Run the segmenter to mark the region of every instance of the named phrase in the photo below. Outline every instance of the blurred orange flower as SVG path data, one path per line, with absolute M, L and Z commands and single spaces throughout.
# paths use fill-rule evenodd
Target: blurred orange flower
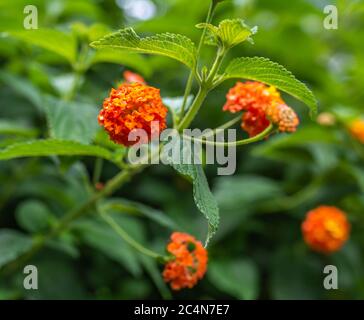
M 123 83 L 116 89 L 112 88 L 109 97 L 104 100 L 103 104 L 103 108 L 100 112 L 98 118 L 99 124 L 105 128 L 111 138 L 114 142 L 128 146 L 138 143 L 147 143 L 147 141 L 129 141 L 128 136 L 134 129 L 144 129 L 148 136 L 148 140 L 155 134 L 159 136 L 159 133 L 166 128 L 166 123 L 167 109 L 162 103 L 159 89 L 138 83 Z M 152 126 L 153 121 L 157 123 L 158 127 Z
M 304 240 L 313 250 L 324 253 L 331 253 L 339 250 L 347 240 L 348 240 L 351 228 L 345 213 L 341 210 L 333 206 L 320 206 L 310 211 L 309 211 L 304 222 L 302 224 L 302 229 Z
M 123 76 L 126 82 L 129 83 L 137 83 L 146 84 L 146 82 L 143 77 L 136 73 L 134 73 L 128 70 L 126 70 L 123 74 Z
M 223 108 L 224 111 L 228 111 L 234 113 L 241 111 L 246 111 L 242 118 L 242 123 L 241 127 L 252 137 L 262 132 L 269 126 L 270 122 L 278 126 L 279 131 L 284 132 L 294 132 L 299 123 L 299 120 L 296 113 L 289 107 L 285 104 L 276 88 L 273 86 L 267 86 L 263 83 L 250 81 L 243 83 L 238 81 L 235 86 L 231 88 L 226 96 L 227 100 Z
M 208 261 L 207 251 L 203 246 L 200 241 L 198 241 L 192 236 L 185 233 L 175 232 L 171 236 L 171 241 L 167 246 L 167 251 L 173 256 L 172 260 L 166 263 L 163 273 L 163 275 L 165 282 L 170 282 L 171 288 L 174 290 L 179 290 L 183 288 L 192 288 L 199 280 L 203 278 L 207 268 L 207 259 Z
M 331 126 L 335 125 L 336 121 L 336 119 L 335 115 L 329 112 L 323 112 L 319 114 L 317 118 L 317 123 L 323 126 Z
M 364 143 L 364 120 L 360 119 L 357 119 L 350 123 L 349 128 L 350 131 L 353 136 L 362 143 Z

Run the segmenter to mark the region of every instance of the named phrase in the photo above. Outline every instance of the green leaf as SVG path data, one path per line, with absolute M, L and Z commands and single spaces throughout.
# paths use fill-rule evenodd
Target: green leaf
M 175 222 L 168 216 L 164 213 L 156 209 L 150 207 L 143 204 L 132 201 L 126 199 L 118 198 L 114 198 L 105 201 L 104 203 L 105 209 L 111 212 L 127 213 L 128 214 L 138 216 L 143 216 L 161 225 L 161 226 L 169 228 L 171 230 L 177 230 L 179 229 Z
M 51 223 L 54 218 L 49 210 L 45 205 L 45 204 L 37 200 L 30 200 L 23 202 L 17 207 L 16 214 L 16 218 L 19 225 L 25 230 L 32 232 L 37 232 L 45 230 Z
M 0 151 L 2 147 L 3 148 L 4 148 L 14 144 L 22 142 L 26 142 L 29 141 L 28 138 L 20 137 L 12 137 L 10 138 L 4 138 L 0 139 Z
M 19 232 L 12 230 L 6 229 L 2 229 L 0 232 L 0 267 L 1 267 L 17 258 L 28 250 L 29 250 L 32 245 L 32 239 Z
M 72 23 L 71 26 L 72 31 L 75 32 L 78 36 L 82 38 L 86 38 L 90 41 L 94 41 L 102 37 L 111 32 L 111 31 L 110 27 L 104 24 L 100 23 L 95 23 L 91 25 L 86 25 L 85 23 L 77 21 Z
M 103 158 L 112 161 L 113 156 L 111 152 L 108 150 L 98 146 L 88 145 L 81 144 L 76 142 L 51 139 L 47 140 L 36 140 L 14 144 L 4 149 L 0 149 L 0 160 L 7 160 L 15 158 L 26 157 L 35 157 L 56 155 L 75 156 L 75 155 L 82 156 L 93 156 Z
M 86 64 L 88 67 L 93 64 L 102 63 L 114 63 L 123 65 L 134 69 L 146 76 L 151 76 L 152 72 L 152 68 L 150 62 L 146 59 L 140 55 L 131 55 L 126 52 L 120 52 L 120 51 L 108 48 L 104 48 L 93 52 L 93 53 L 88 56 Z M 111 32 L 111 29 L 106 25 L 97 23 L 90 26 L 88 26 L 80 22 L 72 23 L 72 30 L 76 32 L 79 36 L 83 38 L 87 38 L 89 42 L 95 41 L 105 36 Z
M 256 33 L 257 28 L 251 28 L 245 24 L 242 19 L 226 19 L 221 21 L 217 27 L 213 25 L 208 23 L 200 23 L 195 27 L 202 28 L 207 28 L 208 32 L 206 40 L 207 44 L 220 46 L 228 49 L 233 47 L 247 40 L 253 42 L 250 36 Z
M 41 28 L 42 29 L 32 30 L 10 31 L 9 35 L 16 38 L 31 44 L 42 48 L 48 50 L 65 58 L 71 63 L 73 63 L 76 61 L 77 47 L 76 41 L 73 35 L 65 33 L 61 31 L 53 29 L 49 29 Z
M 47 241 L 47 247 L 65 254 L 71 257 L 72 258 L 79 258 L 80 254 L 79 249 L 77 248 L 75 243 L 69 241 L 67 238 L 70 234 L 63 234 L 60 238 L 54 239 Z
M 113 48 L 119 50 L 125 50 L 129 52 L 151 54 L 166 56 L 177 60 L 189 67 L 193 69 L 196 64 L 196 49 L 194 43 L 188 38 L 182 35 L 169 33 L 158 34 L 150 37 L 140 38 L 132 28 L 126 28 L 111 34 L 91 43 L 91 46 L 95 48 Z
M 218 241 L 223 237 L 230 234 L 234 230 L 240 226 L 248 217 L 256 212 L 256 208 L 265 200 L 282 197 L 283 193 L 278 183 L 271 179 L 249 174 L 240 175 L 219 177 L 215 180 L 214 194 L 221 212 L 223 212 L 224 218 L 214 239 L 214 241 Z
M 0 80 L 5 84 L 11 88 L 17 93 L 30 101 L 39 111 L 43 111 L 43 97 L 40 91 L 29 81 L 16 76 L 8 72 L 0 71 Z
M 1 285 L 0 288 L 0 301 L 3 300 L 15 300 L 19 299 L 22 295 L 20 290 L 8 288 Z
M 52 86 L 57 92 L 61 97 L 65 97 L 72 91 L 75 86 L 77 86 L 77 79 L 78 75 L 75 75 L 77 74 L 71 72 L 71 73 L 60 74 L 50 77 L 50 83 Z
M 212 284 L 222 291 L 238 299 L 244 299 L 249 300 L 256 299 L 258 295 L 258 275 L 256 267 L 250 260 L 245 260 L 241 259 L 232 261 L 220 260 L 212 260 L 209 265 L 209 269 L 207 274 Z
M 281 247 L 270 259 L 269 269 L 271 273 L 271 278 L 268 284 L 271 298 L 278 300 L 314 300 L 322 298 L 326 290 L 322 285 L 317 285 L 322 283 L 322 273 L 323 265 L 318 256 L 315 256 L 294 252 L 285 247 Z
M 136 276 L 141 275 L 141 269 L 138 257 L 131 247 L 116 233 L 103 221 L 99 219 L 85 219 L 75 223 L 74 228 L 80 235 L 83 241 L 92 247 L 100 251 L 110 258 L 118 262 L 126 268 L 131 273 Z
M 68 102 L 51 97 L 47 97 L 45 105 L 46 114 L 51 138 L 65 140 L 70 140 L 79 142 L 84 144 L 88 144 L 94 139 L 99 127 L 97 120 L 98 110 L 94 105 L 78 102 Z
M 37 136 L 38 132 L 35 128 L 31 128 L 25 125 L 22 125 L 17 122 L 13 121 L 5 120 L 0 120 L 0 134 L 3 135 L 13 135 L 25 137 L 32 137 Z
M 140 260 L 144 268 L 151 278 L 161 294 L 164 300 L 165 299 L 172 299 L 172 296 L 170 291 L 167 285 L 163 279 L 160 271 L 159 271 L 157 263 L 155 259 L 150 259 L 152 258 L 140 254 Z
M 298 130 L 294 135 L 282 134 L 271 139 L 265 143 L 258 146 L 253 149 L 253 155 L 255 156 L 271 158 L 275 160 L 291 162 L 293 157 L 301 156 L 298 152 L 298 148 L 306 150 L 309 145 L 328 144 L 340 143 L 337 136 L 331 131 L 319 126 L 310 126 Z
M 216 200 L 211 192 L 208 184 L 207 179 L 203 170 L 202 165 L 190 165 L 186 164 L 186 165 L 181 164 L 179 165 L 172 165 L 176 170 L 182 174 L 191 178 L 193 182 L 193 194 L 195 203 L 198 208 L 204 215 L 208 221 L 209 226 L 208 231 L 206 242 L 206 247 L 212 237 L 216 233 L 219 223 L 219 211 L 218 206 Z
M 26 290 L 22 285 L 22 280 L 20 285 L 23 290 L 24 298 L 26 300 L 62 300 L 67 299 L 74 300 L 89 299 L 92 297 L 91 293 L 87 291 L 85 282 L 80 280 L 79 261 L 54 250 L 44 250 L 42 254 L 35 257 L 32 261 L 38 270 L 38 290 Z
M 219 211 L 217 202 L 210 190 L 207 179 L 203 170 L 202 165 L 198 164 L 184 164 L 186 156 L 190 151 L 180 146 L 184 144 L 177 139 L 178 143 L 174 145 L 174 148 L 181 148 L 180 156 L 181 155 L 180 161 L 176 161 L 170 157 L 170 155 L 166 153 L 162 154 L 162 156 L 166 162 L 173 167 L 176 171 L 192 180 L 194 200 L 198 209 L 200 210 L 208 221 L 208 231 L 205 246 L 207 246 L 210 240 L 217 230 L 219 223 Z
M 317 112 L 317 102 L 313 94 L 306 85 L 296 79 L 293 74 L 280 65 L 265 58 L 259 57 L 244 57 L 242 58 L 237 58 L 231 61 L 227 67 L 222 77 L 222 81 L 233 78 L 243 78 L 258 81 L 275 86 L 279 89 L 289 94 L 305 103 L 311 109 L 311 115 L 315 115 Z
M 90 64 L 105 63 L 111 63 L 120 64 L 134 69 L 139 72 L 148 77 L 152 74 L 152 70 L 151 65 L 148 60 L 141 56 L 137 54 L 130 55 L 128 52 L 121 52 L 112 48 L 101 48 L 95 52 L 91 60 Z

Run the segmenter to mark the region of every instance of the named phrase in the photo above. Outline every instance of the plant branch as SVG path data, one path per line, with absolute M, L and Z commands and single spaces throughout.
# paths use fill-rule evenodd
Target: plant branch
M 184 138 L 207 145 L 212 145 L 218 147 L 231 147 L 245 145 L 260 141 L 270 134 L 274 131 L 274 127 L 271 123 L 266 129 L 259 134 L 251 138 L 244 139 L 232 142 L 219 142 L 204 140 L 206 139 L 193 138 L 189 136 L 185 135 L 183 135 Z
M 17 269 L 32 257 L 41 249 L 46 245 L 48 241 L 56 237 L 64 231 L 73 221 L 86 214 L 91 207 L 92 207 L 102 198 L 109 195 L 118 188 L 125 183 L 135 174 L 141 171 L 145 166 L 139 165 L 141 166 L 136 166 L 127 170 L 123 170 L 110 180 L 103 189 L 96 193 L 86 202 L 79 207 L 72 210 L 65 214 L 61 220 L 46 234 L 35 239 L 31 248 L 24 254 L 14 261 L 7 265 L 1 270 L 3 274 L 7 274 Z
M 209 90 L 202 88 L 204 87 L 200 87 L 200 88 L 197 95 L 196 95 L 195 99 L 187 113 L 180 123 L 177 130 L 181 131 L 189 126 L 193 120 L 200 108 L 203 102 L 207 95 L 208 91 Z
M 179 125 L 178 130 L 181 131 L 189 126 L 198 112 L 201 106 L 209 91 L 213 88 L 214 84 L 214 78 L 218 71 L 225 56 L 226 52 L 225 48 L 220 48 L 217 52 L 216 57 L 208 76 L 207 79 L 203 79 L 199 90 L 191 107 L 185 116 L 182 120 Z
M 109 226 L 126 242 L 135 249 L 141 253 L 145 255 L 155 259 L 159 259 L 164 258 L 164 257 L 157 253 L 145 247 L 130 236 L 112 217 L 104 212 L 103 212 L 101 208 L 99 208 L 100 215 Z
M 95 161 L 94 167 L 93 178 L 92 183 L 93 181 L 94 186 L 99 182 L 101 175 L 103 163 L 103 159 L 101 158 L 96 158 Z
M 227 122 L 213 130 L 215 132 L 220 129 L 225 129 L 229 128 L 241 120 L 241 115 L 238 115 L 238 116 Z
M 211 133 L 204 135 L 204 138 L 207 138 L 215 136 L 218 130 L 223 130 L 229 128 L 241 120 L 241 115 L 238 116 L 229 121 L 214 129 Z M 191 137 L 187 136 L 187 137 L 191 139 Z
M 219 48 L 217 52 L 215 60 L 212 66 L 209 74 L 206 80 L 206 81 L 212 88 L 214 80 L 215 76 L 219 70 L 222 62 L 227 52 L 227 50 L 223 48 Z
M 189 75 L 186 86 L 181 110 L 180 115 L 180 117 L 183 116 L 185 110 L 188 97 L 190 94 L 192 87 L 194 75 L 197 74 L 197 66 L 196 64 L 195 70 L 192 70 Z M 199 42 L 196 53 L 196 61 L 198 61 L 203 43 L 205 38 L 207 29 L 206 26 L 203 29 Z M 205 23 L 210 23 L 212 19 L 217 3 L 215 1 L 211 1 L 211 2 L 207 15 Z

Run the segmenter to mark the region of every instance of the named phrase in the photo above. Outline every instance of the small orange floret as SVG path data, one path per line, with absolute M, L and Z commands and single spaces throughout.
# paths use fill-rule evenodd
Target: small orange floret
M 147 143 L 153 135 L 159 136 L 159 133 L 166 128 L 166 123 L 167 109 L 162 102 L 159 89 L 138 83 L 123 83 L 116 89 L 112 89 L 108 98 L 103 101 L 103 108 L 100 112 L 98 118 L 99 124 L 104 127 L 113 141 L 126 146 L 130 146 L 139 143 Z M 128 135 L 135 129 L 144 129 L 147 135 L 148 141 L 129 141 Z M 153 121 L 156 125 L 152 125 Z
M 253 137 L 265 130 L 269 125 L 270 123 L 266 116 L 265 112 L 261 109 L 255 108 L 250 108 L 248 111 L 243 114 L 242 119 L 242 123 L 241 125 L 242 129 L 246 131 L 249 135 L 249 137 Z
M 352 135 L 354 137 L 359 141 L 364 144 L 364 120 L 360 119 L 357 119 L 350 123 L 349 128 L 350 132 Z
M 185 233 L 175 232 L 171 236 L 171 241 L 167 246 L 167 251 L 173 256 L 172 260 L 166 263 L 163 273 L 164 281 L 169 282 L 173 290 L 179 290 L 183 288 L 193 288 L 199 280 L 203 278 L 207 268 L 207 259 L 208 261 L 207 251 L 203 246 L 200 241 L 198 241 L 192 236 Z
M 293 109 L 288 106 L 284 104 L 275 104 L 268 106 L 266 109 L 266 114 L 271 121 L 278 126 L 279 131 L 284 132 L 295 132 L 297 127 L 299 124 L 299 119 L 297 115 L 293 110 Z
M 330 206 L 319 206 L 319 207 L 308 212 L 305 220 L 302 224 L 302 231 L 305 242 L 315 251 L 328 254 L 339 250 L 349 238 L 350 230 L 350 225 L 344 212 L 336 207 Z
M 128 70 L 126 70 L 123 74 L 123 76 L 126 82 L 129 83 L 137 83 L 146 84 L 146 82 L 143 77 L 136 73 L 134 73 Z
M 258 82 L 239 82 L 232 88 L 231 88 L 226 96 L 227 100 L 223 108 L 224 111 L 228 111 L 234 113 L 241 111 L 246 111 L 242 118 L 243 121 L 241 127 L 252 137 L 260 133 L 269 126 L 270 121 L 271 122 L 279 127 L 277 128 L 282 132 L 294 132 L 299 124 L 299 120 L 297 114 L 289 107 L 285 104 L 276 88 L 273 86 L 266 86 L 265 84 Z

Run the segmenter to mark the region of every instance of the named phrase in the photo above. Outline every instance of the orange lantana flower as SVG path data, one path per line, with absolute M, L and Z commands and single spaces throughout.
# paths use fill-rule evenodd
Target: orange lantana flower
M 359 142 L 364 143 L 364 120 L 361 119 L 357 119 L 350 123 L 349 128 L 350 132 L 354 138 L 355 137 Z
M 223 108 L 224 111 L 228 111 L 234 113 L 241 111 L 245 111 L 245 112 L 242 118 L 242 123 L 241 127 L 252 137 L 262 132 L 269 126 L 270 122 L 278 126 L 278 129 L 282 132 L 294 132 L 299 123 L 299 120 L 295 112 L 285 104 L 278 91 L 274 86 L 267 86 L 262 83 L 249 81 L 244 83 L 238 81 L 235 86 L 231 88 L 226 96 L 227 100 Z
M 320 206 L 310 211 L 309 211 L 302 225 L 303 236 L 305 241 L 313 250 L 324 253 L 331 253 L 339 250 L 347 240 L 349 238 L 350 230 L 350 226 L 345 213 L 341 210 L 333 206 Z
M 175 232 L 171 235 L 171 241 L 167 246 L 167 251 L 172 255 L 172 259 L 166 263 L 163 273 L 164 280 L 170 283 L 172 290 L 179 290 L 183 288 L 192 288 L 205 274 L 207 267 L 207 259 L 208 261 L 207 251 L 203 246 L 200 241 L 198 241 L 192 236 L 185 233 Z
M 108 98 L 103 101 L 103 108 L 99 114 L 98 119 L 99 123 L 103 126 L 108 133 L 110 137 L 114 142 L 128 146 L 138 143 L 146 143 L 149 141 L 129 141 L 128 135 L 135 129 L 144 129 L 147 134 L 149 140 L 152 135 L 157 135 L 166 128 L 166 123 L 167 109 L 162 103 L 159 89 L 139 83 L 123 83 L 116 89 L 112 89 Z M 152 126 L 152 122 L 158 125 Z

